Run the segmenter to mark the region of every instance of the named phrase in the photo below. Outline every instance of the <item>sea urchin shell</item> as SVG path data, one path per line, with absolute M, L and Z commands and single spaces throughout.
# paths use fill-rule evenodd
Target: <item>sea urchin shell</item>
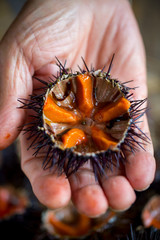
M 39 150 L 43 148 L 46 154 L 43 164 L 44 169 L 49 167 L 56 166 L 59 174 L 65 173 L 67 177 L 78 170 L 85 162 L 90 161 L 96 178 L 100 175 L 105 174 L 105 168 L 112 168 L 114 163 L 118 167 L 120 160 L 123 164 L 126 160 L 126 153 L 129 151 L 133 153 L 140 147 L 143 148 L 143 144 L 139 140 L 147 141 L 147 137 L 137 125 L 140 117 L 146 112 L 146 108 L 141 109 L 142 104 L 147 100 L 133 100 L 133 94 L 129 92 L 135 88 L 126 87 L 128 82 L 121 84 L 118 80 L 110 78 L 110 72 L 113 59 L 112 58 L 108 71 L 89 69 L 84 61 L 86 70 L 79 69 L 75 74 L 70 71 L 57 59 L 57 64 L 59 67 L 59 73 L 47 82 L 36 77 L 35 78 L 45 86 L 42 89 L 42 93 L 38 95 L 31 95 L 29 100 L 21 99 L 18 100 L 24 105 L 21 108 L 34 110 L 36 114 L 33 117 L 35 120 L 27 124 L 23 129 L 24 133 L 30 133 L 28 139 L 33 139 L 29 148 L 33 147 L 35 150 L 34 156 L 38 154 Z

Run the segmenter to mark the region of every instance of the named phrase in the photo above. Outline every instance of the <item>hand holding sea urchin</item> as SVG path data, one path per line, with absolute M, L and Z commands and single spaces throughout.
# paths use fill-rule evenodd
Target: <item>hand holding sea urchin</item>
M 135 88 L 126 87 L 129 82 L 120 83 L 118 80 L 111 78 L 110 74 L 113 58 L 113 56 L 107 72 L 100 70 L 89 69 L 83 59 L 85 70 L 80 69 L 75 73 L 65 68 L 66 63 L 63 65 L 57 58 L 57 64 L 59 68 L 59 73 L 47 82 L 41 79 L 34 77 L 45 86 L 41 88 L 42 93 L 38 95 L 31 95 L 29 100 L 19 99 L 23 105 L 21 108 L 34 110 L 33 121 L 25 125 L 24 129 L 24 133 L 29 133 L 29 140 L 33 138 L 30 148 L 35 148 L 35 157 L 42 148 L 46 155 L 43 164 L 43 168 L 56 167 L 58 174 L 65 173 L 67 177 L 78 170 L 84 163 L 90 161 L 96 178 L 105 174 L 105 168 L 112 169 L 113 165 L 119 166 L 120 161 L 124 164 L 127 161 L 126 156 L 128 152 L 134 153 L 139 147 L 143 149 L 143 142 L 147 141 L 147 137 L 137 125 L 139 121 L 146 111 L 146 108 L 141 109 L 142 104 L 147 100 L 133 100 L 133 93 L 129 92 Z

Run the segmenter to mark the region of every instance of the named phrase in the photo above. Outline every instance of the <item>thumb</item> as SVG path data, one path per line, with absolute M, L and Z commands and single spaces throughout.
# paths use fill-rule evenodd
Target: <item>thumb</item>
M 8 146 L 15 140 L 19 133 L 18 127 L 22 125 L 25 118 L 25 111 L 18 109 L 18 103 L 17 99 L 22 97 L 25 98 L 32 92 L 32 78 L 22 50 L 18 46 L 15 40 L 6 35 L 0 44 L 0 151 Z

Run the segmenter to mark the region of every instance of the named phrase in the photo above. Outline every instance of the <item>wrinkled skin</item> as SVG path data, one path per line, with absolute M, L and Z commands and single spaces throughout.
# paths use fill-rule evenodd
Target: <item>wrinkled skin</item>
M 121 81 L 135 80 L 128 86 L 139 86 L 134 95 L 136 99 L 144 99 L 147 95 L 145 57 L 144 49 L 141 37 L 134 17 L 128 1 L 124 0 L 61 0 L 32 0 L 27 3 L 0 43 L 0 127 L 0 148 L 3 149 L 9 145 L 15 140 L 19 133 L 17 127 L 21 125 L 25 122 L 27 116 L 25 111 L 17 109 L 18 104 L 17 99 L 21 97 L 26 98 L 32 93 L 37 83 L 31 78 L 35 74 L 44 78 L 57 72 L 55 57 L 56 56 L 63 62 L 67 58 L 67 66 L 77 71 L 77 65 L 83 66 L 81 58 L 82 55 L 88 65 L 92 63 L 95 69 L 102 68 L 105 64 L 108 65 L 113 53 L 116 53 L 111 74 L 114 78 L 118 78 Z M 109 206 L 116 210 L 123 210 L 129 208 L 131 204 L 135 201 L 135 194 L 134 189 L 139 190 L 144 190 L 150 185 L 154 178 L 155 170 L 155 161 L 153 155 L 152 143 L 145 145 L 146 151 L 140 150 L 134 155 L 128 155 L 128 161 L 126 165 L 117 170 L 107 172 L 108 178 L 101 179 L 101 185 L 96 182 L 89 164 L 85 166 L 68 179 L 63 175 L 59 177 L 54 173 L 48 170 L 44 171 L 41 166 L 43 159 L 43 153 L 36 158 L 32 156 L 33 150 L 26 150 L 29 145 L 25 137 L 20 135 L 21 149 L 21 165 L 24 172 L 27 176 L 32 184 L 33 190 L 40 202 L 51 208 L 58 208 L 66 205 L 72 199 L 75 205 L 80 212 L 92 217 L 98 216 L 104 213 Z M 143 117 L 144 122 L 140 126 L 145 133 L 149 135 L 149 131 L 146 116 Z

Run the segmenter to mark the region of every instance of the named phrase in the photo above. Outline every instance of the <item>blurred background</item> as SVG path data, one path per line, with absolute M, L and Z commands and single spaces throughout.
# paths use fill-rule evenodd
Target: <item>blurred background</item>
M 129 2 L 131 2 L 133 10 L 137 19 L 144 42 L 146 51 L 147 61 L 147 71 L 148 83 L 149 97 L 148 104 L 150 109 L 148 113 L 148 116 L 152 139 L 154 144 L 155 151 L 155 155 L 157 162 L 157 169 L 160 170 L 160 165 L 158 160 L 160 160 L 160 0 L 133 0 Z M 19 161 L 19 157 L 14 144 L 7 149 L 7 150 L 0 152 L 0 184 L 4 184 L 8 183 L 13 185 L 17 188 L 29 189 L 30 199 L 32 198 L 32 211 L 35 213 L 27 213 L 27 219 L 29 219 L 28 223 L 29 222 L 34 219 L 35 221 L 32 227 L 34 227 L 33 233 L 37 229 L 40 223 L 39 221 L 35 227 L 36 218 L 40 219 L 42 208 L 39 208 L 36 201 L 33 196 L 30 184 L 23 174 L 20 169 Z M 17 15 L 24 4 L 26 0 L 0 0 L 0 39 L 1 39 L 10 25 Z M 155 191 L 160 194 L 160 190 L 159 183 L 160 176 L 159 171 L 157 171 L 156 178 L 158 183 L 158 187 L 153 185 L 147 193 L 142 196 L 144 202 L 144 197 L 147 196 L 147 200 L 150 194 L 153 195 Z M 10 223 L 10 227 L 14 232 L 16 222 L 14 218 L 14 221 Z M 25 238 L 23 234 L 23 239 L 28 239 L 32 239 L 32 235 L 30 232 L 30 235 L 26 235 L 26 238 Z M 0 229 L 6 224 L 7 228 L 9 223 L 3 222 L 3 226 L 0 220 Z M 49 238 L 37 237 L 39 238 L 33 238 L 37 240 L 46 239 L 53 239 Z M 21 216 L 21 220 L 17 219 L 17 224 L 23 223 Z M 24 224 L 21 224 L 22 232 L 24 231 Z M 11 161 L 15 160 L 14 165 L 14 170 L 11 162 Z M 136 211 L 137 216 L 139 216 L 141 210 L 138 211 L 140 212 Z M 134 206 L 130 211 L 135 213 Z M 144 205 L 144 203 L 141 203 L 137 205 Z M 129 211 L 128 216 L 132 215 Z M 26 214 L 25 216 L 25 224 L 26 222 Z M 17 229 L 19 229 L 19 225 L 17 225 Z M 155 238 L 160 240 L 160 235 L 159 238 Z M 133 218 L 137 218 L 134 215 Z M 29 233 L 27 228 L 27 234 Z M 103 239 L 101 238 L 95 238 L 98 239 Z M 36 213 L 36 208 L 38 209 Z

